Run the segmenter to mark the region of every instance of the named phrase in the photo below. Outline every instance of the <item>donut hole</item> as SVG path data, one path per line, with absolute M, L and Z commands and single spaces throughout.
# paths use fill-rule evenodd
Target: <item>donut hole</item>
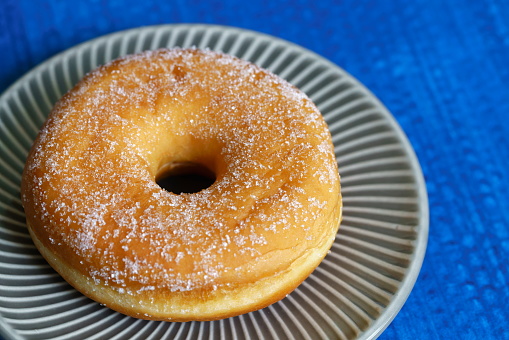
M 159 186 L 167 191 L 177 194 L 188 193 L 196 193 L 209 187 L 216 181 L 216 174 L 202 164 L 190 162 L 173 162 L 166 164 L 160 168 L 156 177 L 156 182 Z

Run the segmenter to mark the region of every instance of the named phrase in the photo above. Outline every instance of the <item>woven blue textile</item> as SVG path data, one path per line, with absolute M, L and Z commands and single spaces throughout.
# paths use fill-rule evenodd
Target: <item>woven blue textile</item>
M 62 1 L 0 0 L 0 92 L 36 65 L 59 52 L 92 38 L 128 28 L 165 23 L 212 23 L 252 29 L 288 40 L 310 49 L 344 68 L 376 94 L 393 114 L 409 138 L 421 163 L 427 184 L 430 208 L 430 232 L 426 258 L 413 291 L 401 311 L 380 338 L 387 339 L 509 339 L 509 189 L 509 81 L 509 2 L 502 0 L 472 0 L 462 1 L 416 0 L 373 1 L 368 0 L 324 1 L 186 1 L 126 0 Z

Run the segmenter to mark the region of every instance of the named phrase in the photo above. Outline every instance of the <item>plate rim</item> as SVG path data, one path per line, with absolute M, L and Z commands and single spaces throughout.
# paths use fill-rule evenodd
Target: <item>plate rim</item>
M 244 28 L 224 25 L 201 23 L 174 23 L 168 24 L 151 25 L 125 29 L 105 34 L 77 44 L 63 50 L 43 61 L 26 72 L 0 94 L 0 106 L 8 98 L 10 93 L 14 92 L 26 82 L 30 77 L 54 63 L 64 59 L 71 54 L 95 44 L 129 34 L 135 35 L 145 31 L 165 30 L 172 31 L 176 30 L 207 29 L 223 30 L 242 35 L 247 34 L 277 42 L 309 55 L 346 77 L 373 102 L 390 125 L 405 153 L 411 167 L 411 171 L 415 181 L 416 193 L 418 201 L 419 220 L 415 227 L 416 231 L 416 238 L 413 242 L 414 250 L 410 265 L 406 268 L 405 275 L 388 305 L 384 308 L 378 317 L 363 331 L 359 335 L 358 340 L 376 339 L 389 326 L 406 302 L 420 274 L 426 253 L 429 231 L 429 202 L 425 179 L 417 156 L 406 134 L 395 118 L 377 96 L 373 93 L 361 82 L 341 67 L 326 58 L 307 48 L 290 41 L 266 33 Z M 0 316 L 0 335 L 16 339 L 22 339 L 12 327 Z

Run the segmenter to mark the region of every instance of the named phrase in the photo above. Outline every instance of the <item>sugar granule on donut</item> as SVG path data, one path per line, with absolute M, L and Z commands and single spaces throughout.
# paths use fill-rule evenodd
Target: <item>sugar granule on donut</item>
M 62 277 L 85 295 L 119 312 L 143 319 L 180 321 L 221 319 L 263 308 L 283 298 L 294 289 L 317 267 L 332 245 L 341 219 L 341 202 L 339 177 L 330 134 L 321 114 L 306 95 L 281 78 L 246 61 L 222 53 L 196 49 L 163 49 L 119 58 L 88 74 L 56 104 L 40 131 L 28 156 L 22 178 L 21 195 L 30 234 L 40 252 Z M 190 169 L 204 171 L 214 176 L 212 185 L 192 193 L 176 193 L 163 189 L 156 181 L 178 171 L 185 172 Z

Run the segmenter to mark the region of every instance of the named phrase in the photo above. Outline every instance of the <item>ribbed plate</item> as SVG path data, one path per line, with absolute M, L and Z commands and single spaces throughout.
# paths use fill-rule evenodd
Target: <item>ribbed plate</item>
M 424 257 L 428 231 L 428 208 L 425 187 L 419 164 L 409 143 L 394 119 L 371 93 L 337 66 L 307 50 L 285 41 L 257 33 L 233 28 L 203 25 L 165 25 L 131 30 L 106 36 L 78 46 L 54 57 L 28 73 L 4 93 L 0 100 L 0 331 L 7 339 L 85 339 L 230 339 L 234 338 L 251 339 L 289 338 L 294 339 L 329 339 L 376 338 L 395 316 L 407 298 L 417 277 Z M 314 273 L 295 291 L 283 300 L 263 310 L 220 321 L 179 323 L 153 322 L 134 319 L 112 311 L 86 298 L 72 288 L 54 272 L 38 253 L 27 232 L 24 213 L 19 200 L 19 185 L 26 155 L 37 132 L 54 103 L 88 71 L 118 56 L 150 49 L 174 46 L 207 48 L 223 51 L 253 62 L 283 77 L 307 93 L 318 106 L 330 126 L 342 180 L 342 190 L 344 197 L 344 220 L 330 253 Z

